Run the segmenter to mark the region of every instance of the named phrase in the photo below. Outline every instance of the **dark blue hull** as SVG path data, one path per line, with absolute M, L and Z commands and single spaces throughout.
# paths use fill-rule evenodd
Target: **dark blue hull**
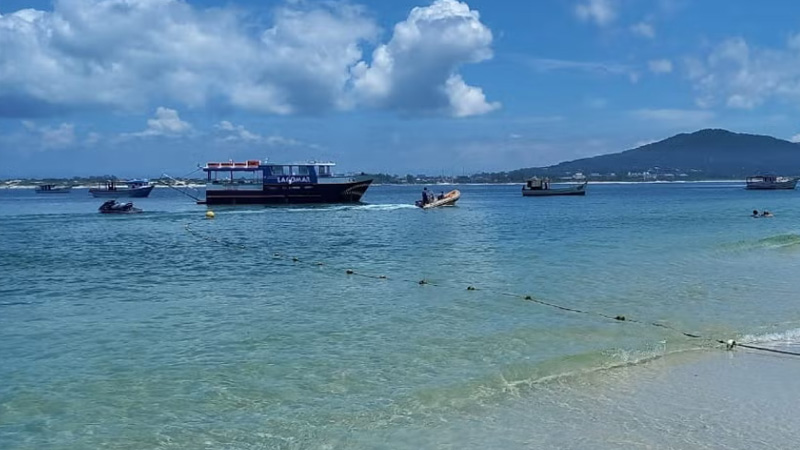
M 262 205 L 285 204 L 358 203 L 370 185 L 372 179 L 347 183 L 315 184 L 296 185 L 286 184 L 265 184 L 261 190 L 213 189 L 206 190 L 206 199 L 197 203 L 212 205 Z

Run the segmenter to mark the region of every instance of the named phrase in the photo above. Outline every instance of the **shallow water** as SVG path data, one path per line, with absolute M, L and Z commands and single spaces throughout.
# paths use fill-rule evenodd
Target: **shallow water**
M 547 409 L 563 399 L 540 390 L 559 375 L 627 364 L 683 349 L 709 347 L 717 339 L 737 338 L 766 345 L 797 346 L 800 322 L 796 275 L 800 262 L 800 209 L 796 192 L 751 192 L 732 182 L 691 184 L 591 185 L 587 197 L 522 198 L 518 186 L 463 186 L 459 207 L 424 211 L 409 206 L 419 196 L 418 187 L 373 186 L 360 206 L 217 207 L 215 220 L 203 220 L 205 209 L 172 190 L 158 189 L 148 199 L 134 200 L 145 214 L 109 217 L 95 212 L 101 202 L 82 189 L 63 196 L 35 195 L 32 190 L 0 190 L 0 362 L 0 448 L 392 448 L 409 441 L 417 448 L 450 448 L 439 432 L 442 423 L 460 424 L 448 432 L 467 433 L 471 420 L 489 419 L 521 400 Z M 527 448 L 531 442 L 560 442 L 557 433 L 528 442 L 522 434 L 503 448 Z M 588 394 L 568 376 L 563 394 L 578 399 Z M 488 427 L 481 442 L 499 441 L 507 431 Z M 524 296 L 586 312 L 575 313 L 524 300 Z M 773 211 L 775 218 L 751 219 L 752 209 Z M 712 339 L 690 339 L 676 329 Z M 582 412 L 583 421 L 604 410 Z M 618 448 L 610 440 L 593 448 Z M 607 319 L 623 314 L 625 322 Z

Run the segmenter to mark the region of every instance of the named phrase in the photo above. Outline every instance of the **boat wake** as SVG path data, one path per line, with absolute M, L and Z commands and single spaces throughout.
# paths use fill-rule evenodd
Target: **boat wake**
M 300 208 L 290 208 L 286 211 L 295 212 L 320 212 L 343 211 L 390 211 L 406 209 L 415 209 L 415 205 L 405 204 L 361 204 L 359 205 L 348 205 L 328 206 L 324 206 Z

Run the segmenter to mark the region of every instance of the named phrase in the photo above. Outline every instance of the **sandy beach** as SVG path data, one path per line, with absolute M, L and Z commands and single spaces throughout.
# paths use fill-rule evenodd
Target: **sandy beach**
M 564 378 L 530 388 L 534 392 L 521 392 L 518 398 L 498 408 L 488 416 L 478 415 L 472 420 L 442 425 L 432 430 L 409 430 L 392 434 L 391 441 L 409 449 L 433 440 L 442 443 L 436 448 L 574 449 L 788 449 L 797 447 L 797 431 L 800 427 L 797 402 L 800 397 L 800 358 L 739 349 L 731 352 L 720 349 L 684 352 L 659 358 L 646 363 Z M 385 448 L 399 448 L 396 444 Z

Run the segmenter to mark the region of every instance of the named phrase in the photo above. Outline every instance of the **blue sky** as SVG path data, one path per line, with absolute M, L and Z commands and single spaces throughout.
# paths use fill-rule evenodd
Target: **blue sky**
M 457 174 L 547 165 L 570 159 L 625 150 L 679 133 L 713 126 L 800 141 L 800 2 L 773 0 L 767 8 L 746 0 L 545 0 L 524 2 L 505 0 L 368 1 L 62 0 L 1 0 L 0 17 L 0 177 L 100 175 L 138 176 L 183 175 L 204 161 L 257 158 L 275 160 L 333 159 L 342 170 L 399 173 Z

